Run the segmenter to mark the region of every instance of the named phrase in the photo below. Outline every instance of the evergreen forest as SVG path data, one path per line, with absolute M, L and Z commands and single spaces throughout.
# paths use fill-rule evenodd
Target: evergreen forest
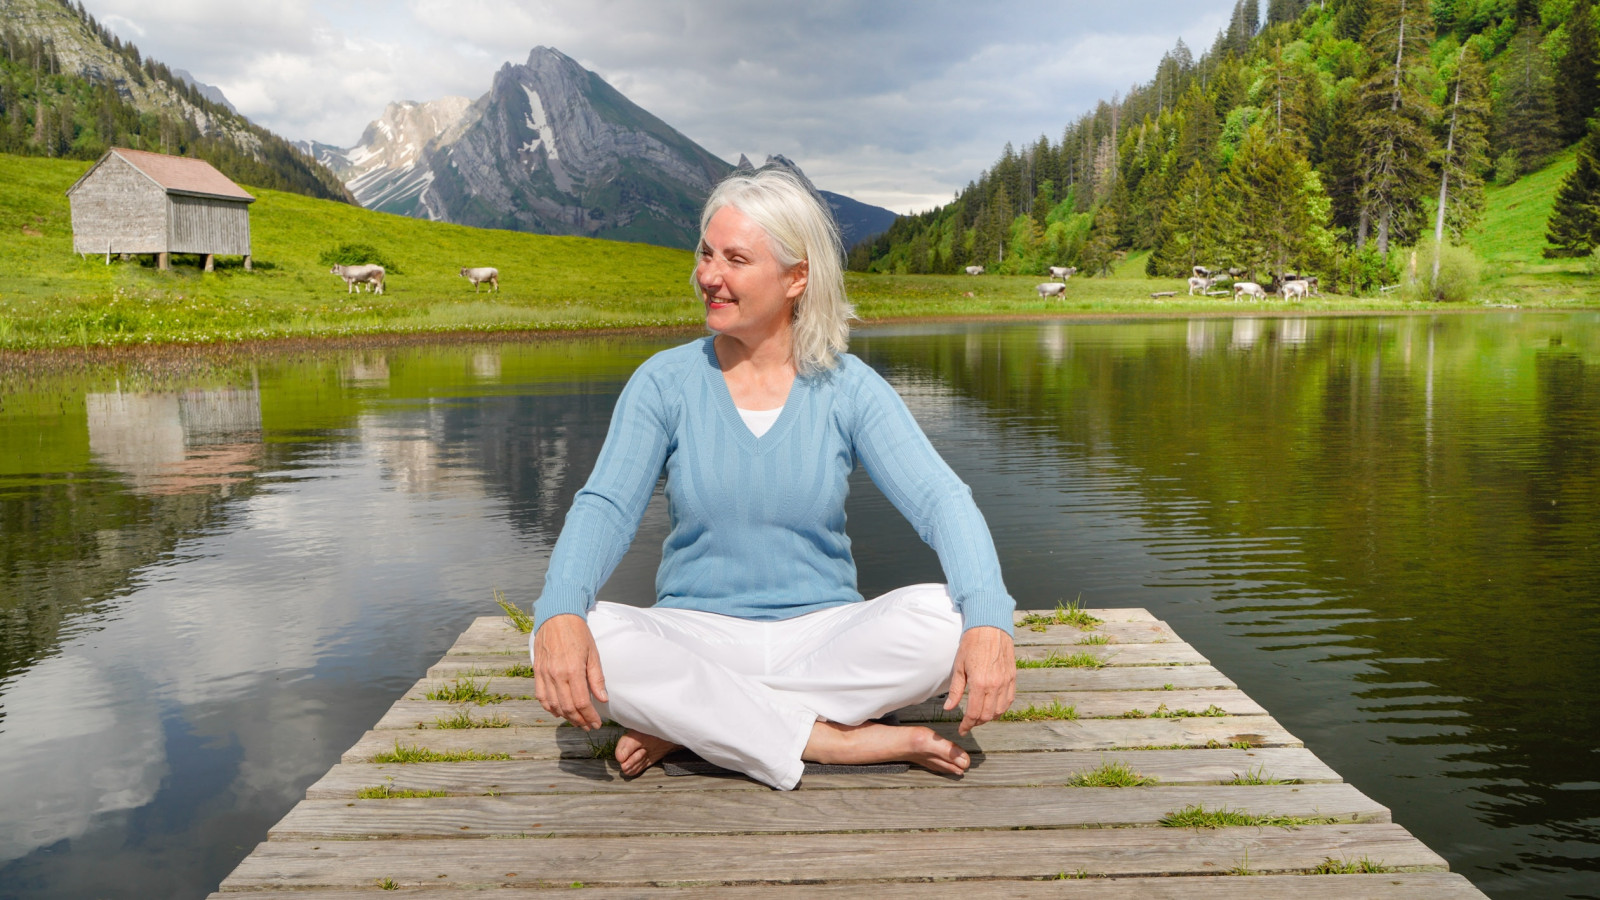
M 1153 78 L 1068 124 L 1058 142 L 1045 136 L 1019 149 L 1008 143 L 997 162 L 943 207 L 903 217 L 884 235 L 850 250 L 850 268 L 863 272 L 954 273 L 975 264 L 991 272 L 1044 274 L 1050 265 L 1076 265 L 1085 275 L 1106 273 L 1130 252 L 1149 251 L 1144 268 L 1150 276 L 1188 277 L 1195 266 L 1231 270 L 1268 285 L 1287 273 L 1316 273 L 1324 287 L 1359 295 L 1399 281 L 1416 260 L 1446 257 L 1481 224 L 1486 183 L 1510 183 L 1544 166 L 1573 142 L 1584 142 L 1551 217 L 1547 255 L 1589 255 L 1600 239 L 1600 138 L 1589 131 L 1600 97 L 1600 43 L 1592 0 L 1269 0 L 1238 0 L 1229 24 L 1198 57 L 1181 41 L 1161 59 Z M 1440 253 L 1410 253 L 1439 241 Z
M 75 45 L 90 48 L 91 66 L 65 67 L 54 34 L 22 33 L 9 22 L 0 24 L 0 152 L 22 155 L 94 160 L 114 146 L 196 157 L 207 161 L 236 182 L 327 199 L 352 201 L 344 187 L 332 173 L 282 138 L 207 98 L 161 63 L 143 56 L 133 42 L 124 42 L 72 0 L 38 0 L 49 7 L 60 7 L 63 28 L 72 30 Z M 134 102 L 134 86 L 146 96 L 161 96 L 165 102 L 142 109 Z

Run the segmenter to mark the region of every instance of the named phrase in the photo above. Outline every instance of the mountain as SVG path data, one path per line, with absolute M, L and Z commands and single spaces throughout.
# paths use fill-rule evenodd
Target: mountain
M 205 99 L 226 109 L 232 113 L 238 114 L 238 110 L 218 87 L 198 81 L 187 70 L 179 68 L 171 71 L 181 81 L 197 91 Z
M 298 146 L 335 173 L 364 207 L 420 218 L 548 234 L 572 234 L 690 248 L 698 236 L 698 213 L 712 186 L 734 168 L 622 95 L 598 76 L 555 49 L 536 46 L 523 65 L 506 64 L 496 73 L 490 91 L 474 102 L 456 96 L 426 103 L 392 102 L 350 149 L 303 141 Z M 834 210 L 849 243 L 887 228 L 895 213 L 822 191 Z M 767 158 L 794 169 L 799 168 L 783 157 Z
M 279 137 L 233 111 L 215 90 L 142 55 L 134 44 L 125 42 L 75 4 L 62 0 L 0 0 L 0 115 L 0 152 L 95 160 L 113 145 L 202 158 L 236 181 L 330 199 L 351 200 L 337 177 Z
M 490 91 L 463 109 L 458 98 L 423 104 L 393 104 L 369 127 L 358 145 L 348 150 L 319 149 L 318 158 L 339 171 L 365 206 L 461 224 L 552 234 L 575 234 L 688 248 L 696 238 L 699 207 L 711 186 L 733 168 L 632 102 L 596 75 L 554 49 L 536 46 L 524 65 L 505 64 L 496 74 Z
M 428 156 L 429 145 L 460 122 L 473 104 L 465 97 L 449 97 L 429 102 L 401 101 L 389 104 L 382 117 L 368 125 L 357 145 L 347 150 L 315 142 L 300 142 L 296 145 L 335 173 L 364 208 L 433 220 L 447 219 L 447 210 L 429 204 L 427 189 L 435 177 Z

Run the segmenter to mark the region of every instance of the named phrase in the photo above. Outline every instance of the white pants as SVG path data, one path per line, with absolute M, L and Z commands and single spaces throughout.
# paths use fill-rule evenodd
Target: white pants
M 610 703 L 597 705 L 602 715 L 624 726 L 683 745 L 709 761 L 785 791 L 797 786 L 803 770 L 801 754 L 818 719 L 852 726 L 947 691 L 963 623 L 942 583 L 907 586 L 870 601 L 839 606 L 787 620 L 763 622 L 692 610 L 636 607 L 602 602 L 587 617 L 598 648 Z

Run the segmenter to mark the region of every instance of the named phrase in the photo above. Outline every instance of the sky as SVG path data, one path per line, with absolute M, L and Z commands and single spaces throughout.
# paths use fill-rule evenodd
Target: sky
M 220 88 L 242 114 L 286 137 L 350 147 L 390 101 L 482 96 L 502 64 L 524 62 L 533 46 L 552 46 L 594 71 L 638 104 L 720 157 L 735 163 L 742 152 L 759 164 L 769 153 L 790 156 L 821 187 L 904 213 L 940 206 L 997 159 L 1007 141 L 1019 146 L 1045 135 L 1058 142 L 1065 127 L 1098 102 L 1149 80 L 1162 55 L 1182 37 L 1198 57 L 1225 24 L 1235 0 L 1006 0 L 994 3 L 890 0 L 806 0 L 784 4 L 720 0 L 84 0 L 89 12 L 144 53 Z

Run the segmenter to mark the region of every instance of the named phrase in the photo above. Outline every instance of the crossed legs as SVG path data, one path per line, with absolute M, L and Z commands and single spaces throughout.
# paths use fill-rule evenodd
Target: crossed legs
M 961 632 L 961 620 L 942 585 L 914 585 L 864 603 L 837 607 L 789 620 L 758 622 L 696 611 L 599 604 L 589 617 L 611 699 L 601 713 L 631 730 L 618 744 L 617 756 L 626 774 L 636 774 L 678 746 L 686 746 L 710 761 L 784 790 L 798 783 L 804 760 L 833 763 L 860 763 L 902 760 L 954 775 L 970 763 L 966 753 L 925 727 L 884 725 L 867 721 L 946 691 Z

